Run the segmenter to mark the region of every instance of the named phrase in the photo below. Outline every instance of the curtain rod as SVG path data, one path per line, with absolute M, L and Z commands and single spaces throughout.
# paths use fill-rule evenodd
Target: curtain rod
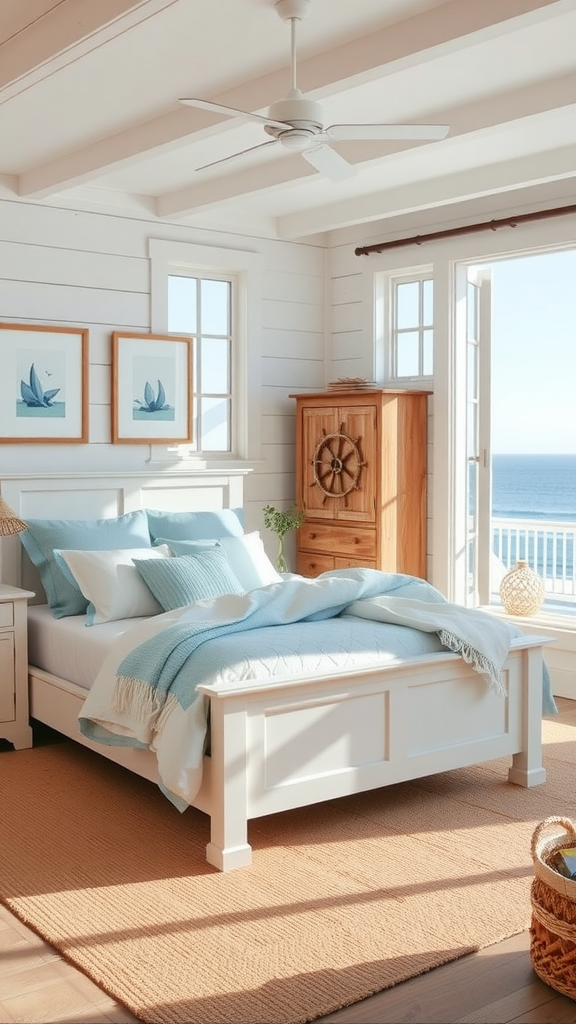
M 515 227 L 521 223 L 576 213 L 576 204 L 567 206 L 493 220 L 471 225 L 448 229 L 391 241 L 355 248 L 354 253 L 358 256 L 382 252 L 386 250 L 411 244 L 419 245 L 427 241 L 452 237 L 487 230 L 496 230 L 501 227 Z

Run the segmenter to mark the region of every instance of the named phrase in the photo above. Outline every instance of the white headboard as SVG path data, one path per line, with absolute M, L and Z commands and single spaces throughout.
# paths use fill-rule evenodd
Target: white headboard
M 243 480 L 247 470 L 200 470 L 175 473 L 88 473 L 33 475 L 7 475 L 0 480 L 0 494 L 16 514 L 23 519 L 94 519 L 114 517 L 141 508 L 169 511 L 201 511 L 243 507 Z M 0 538 L 0 582 L 24 587 L 36 593 L 36 604 L 45 600 L 37 571 L 26 556 L 18 535 Z

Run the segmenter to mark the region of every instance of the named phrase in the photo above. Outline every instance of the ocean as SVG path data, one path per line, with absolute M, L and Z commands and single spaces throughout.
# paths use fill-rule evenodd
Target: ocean
M 526 519 L 542 521 L 542 529 L 535 528 L 522 537 L 517 537 L 515 531 L 502 533 L 501 547 L 495 539 L 494 550 L 506 565 L 514 565 L 519 558 L 526 558 L 539 573 L 549 579 L 572 580 L 574 573 L 575 550 L 574 535 L 545 535 L 546 523 L 553 522 L 576 524 L 576 455 L 492 455 L 492 515 L 496 518 L 519 520 Z
M 518 455 L 500 454 L 492 456 L 492 515 L 496 517 L 567 521 L 576 522 L 576 455 Z

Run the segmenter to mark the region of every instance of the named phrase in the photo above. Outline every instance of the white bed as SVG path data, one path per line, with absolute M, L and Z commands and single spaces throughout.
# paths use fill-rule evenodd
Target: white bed
M 388 666 L 376 665 L 345 671 L 224 687 L 200 687 L 210 701 L 210 755 L 204 758 L 201 786 L 191 803 L 211 817 L 211 834 L 206 860 L 223 871 L 251 863 L 247 822 L 256 817 L 510 755 L 509 782 L 530 788 L 546 780 L 541 758 L 542 678 L 542 638 L 524 636 L 513 641 L 503 672 L 506 697 L 499 696 L 459 655 L 445 652 L 417 656 Z M 199 510 L 242 506 L 242 474 L 200 471 L 194 474 L 98 474 L 5 477 L 1 484 L 2 496 L 21 518 L 95 519 L 119 516 L 134 509 Z M 50 613 L 34 607 L 30 615 L 30 716 L 150 780 L 159 781 L 156 760 L 151 751 L 101 745 L 80 734 L 77 720 L 93 673 L 103 655 L 103 640 L 123 630 L 124 622 L 107 623 L 90 630 L 68 619 L 57 620 L 57 629 L 45 630 Z M 39 604 L 46 602 L 35 570 L 23 554 L 18 536 L 2 540 L 2 581 L 36 591 Z M 72 645 L 53 638 L 71 636 L 79 628 L 92 635 L 92 654 L 75 657 Z M 53 666 L 54 672 L 34 665 L 35 658 Z M 50 650 L 59 652 L 59 661 L 45 662 Z

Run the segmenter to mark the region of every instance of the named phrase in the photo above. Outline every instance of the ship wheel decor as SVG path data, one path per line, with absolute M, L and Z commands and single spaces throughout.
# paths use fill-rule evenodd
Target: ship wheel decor
M 314 472 L 312 486 L 317 485 L 323 494 L 323 505 L 330 498 L 344 499 L 344 504 L 348 505 L 347 496 L 351 491 L 359 489 L 359 481 L 362 468 L 368 464 L 362 459 L 359 447 L 360 437 L 353 438 L 344 432 L 344 423 L 342 423 L 338 433 L 327 434 L 323 429 L 323 436 L 317 446 L 311 461 Z

